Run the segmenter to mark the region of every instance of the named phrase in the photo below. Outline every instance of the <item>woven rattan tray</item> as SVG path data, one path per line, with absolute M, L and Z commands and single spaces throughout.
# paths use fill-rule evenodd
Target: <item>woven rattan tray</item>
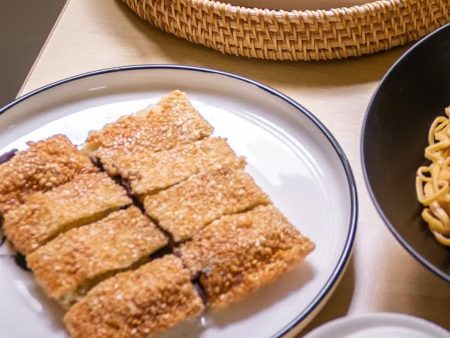
M 383 0 L 369 3 L 365 5 L 327 10 L 303 11 L 281 11 L 243 8 L 215 1 L 199 0 L 122 0 L 143 19 L 157 27 L 190 41 L 210 47 L 224 53 L 256 58 L 276 60 L 327 60 L 369 54 L 414 41 L 450 21 L 450 0 Z

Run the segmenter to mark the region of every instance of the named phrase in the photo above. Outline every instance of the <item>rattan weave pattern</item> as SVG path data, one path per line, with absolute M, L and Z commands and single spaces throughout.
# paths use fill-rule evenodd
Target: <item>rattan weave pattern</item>
M 365 5 L 327 10 L 303 11 L 283 11 L 243 8 L 216 1 L 200 0 L 122 0 L 144 20 L 161 29 L 193 42 L 213 48 L 223 53 L 263 59 L 280 60 L 329 60 L 374 53 L 417 40 L 423 36 L 450 21 L 450 0 L 382 0 L 369 3 Z

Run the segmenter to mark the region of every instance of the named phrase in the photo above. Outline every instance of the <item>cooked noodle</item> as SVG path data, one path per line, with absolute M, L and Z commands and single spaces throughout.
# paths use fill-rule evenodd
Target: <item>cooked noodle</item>
M 427 223 L 430 230 L 438 242 L 446 246 L 450 246 L 450 144 L 450 106 L 445 109 L 447 117 L 441 116 L 436 118 L 431 126 L 428 137 L 429 146 L 425 150 L 425 157 L 432 162 L 429 166 L 423 166 L 418 169 L 416 179 L 416 184 L 417 198 L 425 207 L 422 213 L 422 217 Z

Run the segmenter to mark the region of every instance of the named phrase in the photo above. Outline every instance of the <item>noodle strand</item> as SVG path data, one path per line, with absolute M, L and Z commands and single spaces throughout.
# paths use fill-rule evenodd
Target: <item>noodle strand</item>
M 422 213 L 422 217 L 427 224 L 434 237 L 440 244 L 450 247 L 450 147 L 450 106 L 445 109 L 446 116 L 438 116 L 433 122 L 429 130 L 428 139 L 429 144 L 425 150 L 425 158 L 431 161 L 430 165 L 419 167 L 416 174 L 416 191 L 418 201 L 425 207 Z

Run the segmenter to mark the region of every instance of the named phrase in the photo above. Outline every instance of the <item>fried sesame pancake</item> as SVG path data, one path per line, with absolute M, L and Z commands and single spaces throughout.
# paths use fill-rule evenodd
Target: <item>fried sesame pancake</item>
M 191 104 L 185 93 L 178 91 L 174 91 L 160 100 L 157 105 L 138 114 L 125 116 L 112 123 L 106 125 L 102 130 L 91 132 L 86 141 L 85 151 L 92 157 L 100 161 L 105 169 L 114 174 L 114 158 L 128 152 L 155 152 L 172 148 L 178 145 L 192 142 L 208 136 L 212 133 L 212 127 L 208 124 Z
M 223 215 L 241 212 L 261 204 L 271 203 L 269 197 L 257 186 L 252 177 L 236 166 L 225 166 L 218 169 L 214 169 L 199 175 L 194 175 L 182 182 L 165 190 L 153 195 L 146 196 L 144 200 L 144 206 L 147 214 L 158 222 L 160 226 L 170 233 L 177 242 L 189 239 L 204 226 Z
M 150 255 L 167 244 L 168 240 L 160 230 L 136 207 L 131 207 L 127 209 L 114 212 L 101 220 L 94 223 L 67 231 L 27 256 L 27 264 L 34 274 L 38 282 L 49 297 L 57 300 L 66 308 L 79 299 L 97 282 L 110 276 L 117 271 L 128 268 L 137 263 L 148 261 Z
M 244 213 L 225 216 L 211 223 L 195 235 L 192 240 L 183 244 L 175 253 L 181 257 L 184 265 L 190 270 L 192 277 L 199 275 L 199 280 L 207 299 L 208 305 L 216 309 L 225 307 L 231 303 L 241 300 L 264 285 L 273 281 L 292 268 L 314 249 L 314 244 L 289 223 L 277 208 L 272 205 L 259 206 L 252 210 Z
M 204 306 L 193 285 L 190 280 L 190 274 L 183 266 L 180 260 L 172 254 L 143 265 L 143 266 L 134 271 L 120 273 L 95 286 L 81 301 L 76 304 L 65 314 L 64 321 L 72 338 L 86 338 L 90 337 L 103 338 L 131 337 L 140 338 L 152 337 L 156 334 L 173 326 L 186 319 L 197 316 L 204 310 Z
M 7 237 L 26 262 L 43 291 L 65 309 L 64 323 L 72 338 L 149 338 L 186 320 L 197 316 L 207 309 L 217 310 L 239 301 L 296 267 L 315 247 L 273 204 L 270 198 L 245 170 L 246 159 L 237 156 L 224 137 L 212 137 L 213 128 L 192 105 L 185 93 L 175 90 L 164 97 L 155 105 L 131 115 L 124 116 L 87 135 L 85 147 L 80 151 L 64 135 L 57 135 L 42 141 L 28 143 L 28 149 L 20 152 L 13 151 L 0 155 L 0 222 Z
M 111 212 L 132 203 L 125 189 L 117 184 L 103 172 L 91 174 L 79 175 L 69 182 L 45 193 L 37 192 L 27 197 L 25 203 L 5 214 L 3 228 L 7 237 L 18 251 L 25 255 L 27 255 L 59 234 L 73 228 L 94 222 Z
M 181 145 L 168 150 L 155 153 L 143 152 L 130 152 L 116 157 L 112 165 L 114 169 L 112 173 L 118 172 L 122 179 L 127 181 L 135 195 L 141 195 L 150 194 L 164 189 L 182 181 L 195 174 L 213 169 L 218 169 L 227 164 L 235 165 L 237 167 L 244 163 L 244 159 L 238 158 L 234 152 L 223 138 L 205 138 L 205 139 L 184 145 Z
M 13 209 L 24 202 L 25 197 L 35 192 L 40 191 L 44 192 L 68 182 L 78 175 L 83 174 L 97 172 L 98 170 L 86 155 L 80 152 L 70 141 L 66 136 L 60 135 L 56 135 L 38 142 L 28 142 L 28 149 L 17 153 L 10 159 L 6 162 L 0 165 L 0 213 L 5 213 Z

